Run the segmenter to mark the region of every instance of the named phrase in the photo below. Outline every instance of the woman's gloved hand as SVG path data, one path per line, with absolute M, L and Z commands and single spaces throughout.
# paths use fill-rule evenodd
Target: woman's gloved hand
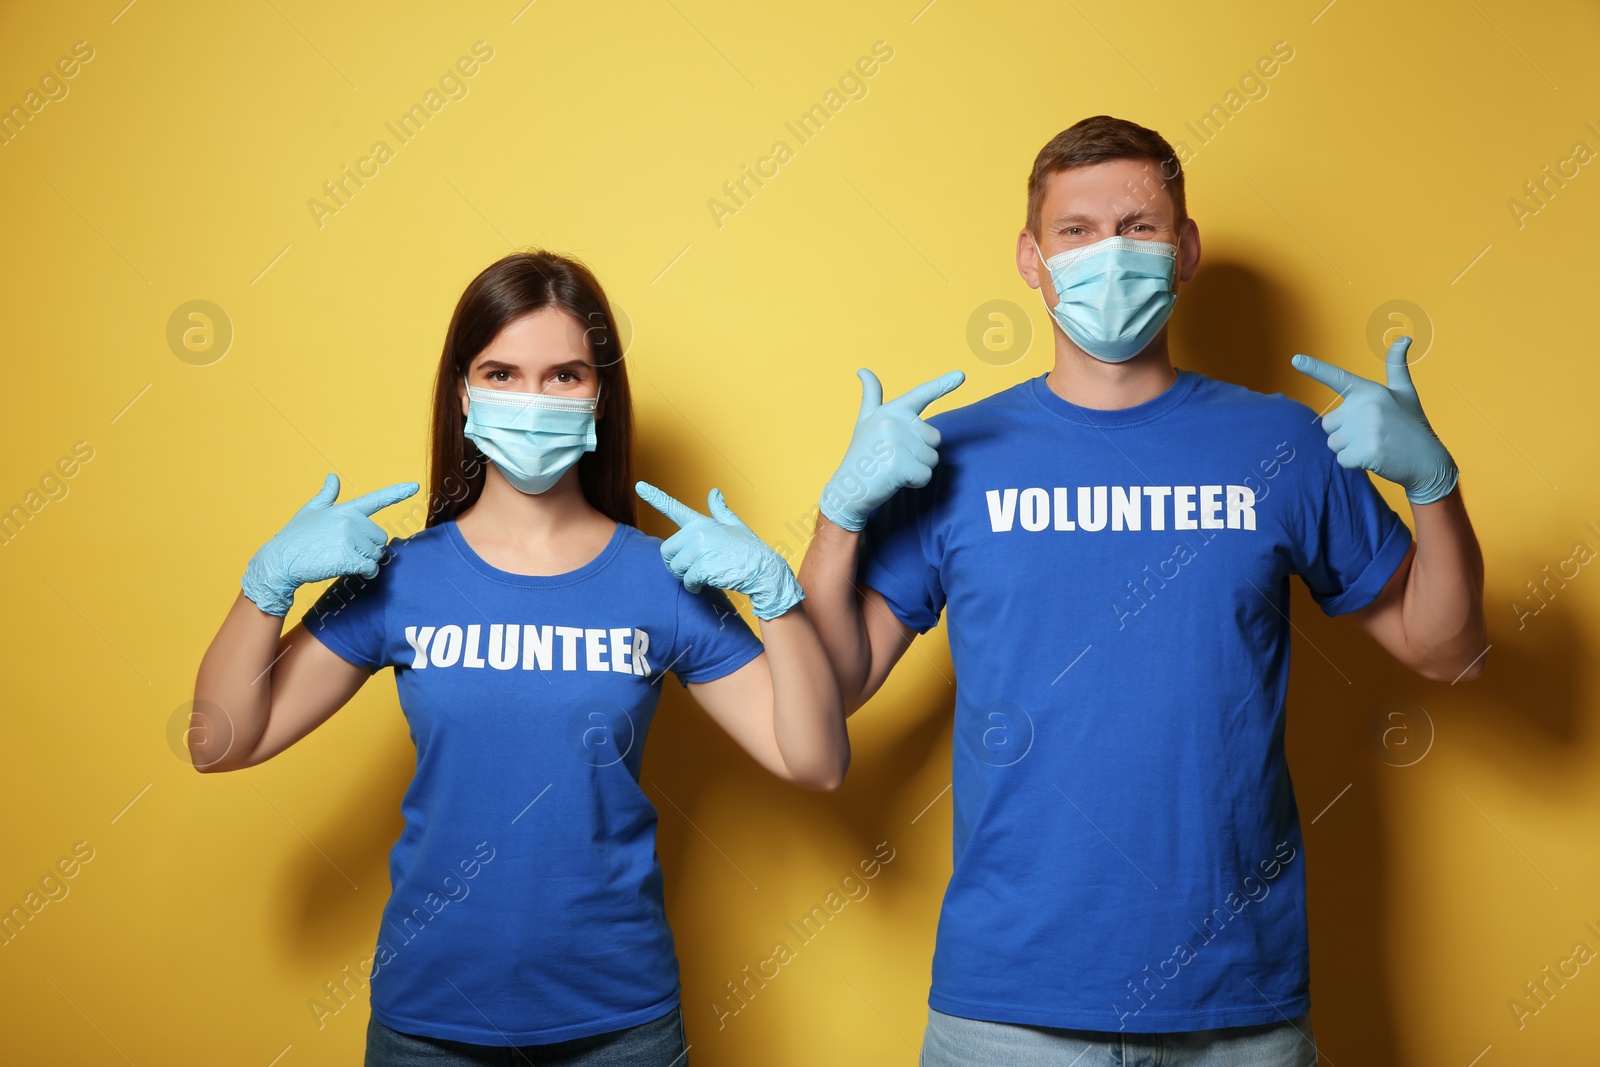
M 337 475 L 329 473 L 321 490 L 274 536 L 249 561 L 240 584 L 245 595 L 265 613 L 285 617 L 292 606 L 295 591 L 300 585 L 349 574 L 376 577 L 388 536 L 369 516 L 416 493 L 420 486 L 414 482 L 400 483 L 336 505 L 340 484 Z
M 806 597 L 789 564 L 730 511 L 719 489 L 711 489 L 708 499 L 710 516 L 699 513 L 649 483 L 641 481 L 635 484 L 638 495 L 681 528 L 661 545 L 661 554 L 668 568 L 692 594 L 707 585 L 748 595 L 755 615 L 766 621 L 781 616 Z
M 1344 401 L 1321 420 L 1340 467 L 1363 468 L 1404 487 L 1412 504 L 1430 504 L 1450 494 L 1458 482 L 1458 468 L 1426 419 L 1409 372 L 1407 354 L 1412 338 L 1399 336 L 1386 353 L 1387 387 L 1299 353 L 1290 360 L 1295 369 L 1340 393 Z
M 819 511 L 838 526 L 854 532 L 863 529 L 870 513 L 904 487 L 920 487 L 928 484 L 938 459 L 939 432 L 918 417 L 927 406 L 964 382 L 964 373 L 956 370 L 918 386 L 885 404 L 882 400 L 882 385 L 869 368 L 857 371 L 864 390 L 858 420 L 842 463 L 822 491 Z

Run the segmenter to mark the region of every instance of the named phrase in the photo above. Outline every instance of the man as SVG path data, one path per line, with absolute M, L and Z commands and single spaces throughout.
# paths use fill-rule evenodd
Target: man
M 799 576 L 851 712 L 872 697 L 915 636 L 932 628 L 945 608 L 957 689 L 953 749 L 954 867 L 938 926 L 922 1064 L 1067 1064 L 1100 1047 L 1130 1064 L 1314 1064 L 1301 833 L 1283 746 L 1290 639 L 1290 576 L 1299 574 L 1325 614 L 1348 614 L 1404 665 L 1446 683 L 1483 670 L 1482 562 L 1448 453 L 1429 428 L 1408 374 L 1405 337 L 1389 349 L 1386 387 L 1297 354 L 1292 365 L 1344 396 L 1322 420 L 1307 406 L 1172 367 L 1165 326 L 1180 286 L 1201 262 L 1200 230 L 1186 211 L 1182 167 L 1161 135 L 1124 120 L 1095 115 L 1062 132 L 1040 151 L 1029 180 L 1028 223 L 1017 239 L 1017 269 L 1054 317 L 1054 369 L 970 405 L 920 420 L 921 409 L 962 382 L 956 371 L 885 404 L 871 371 L 847 457 L 822 494 L 820 520 Z M 1379 495 L 1366 470 L 1406 487 L 1416 537 Z

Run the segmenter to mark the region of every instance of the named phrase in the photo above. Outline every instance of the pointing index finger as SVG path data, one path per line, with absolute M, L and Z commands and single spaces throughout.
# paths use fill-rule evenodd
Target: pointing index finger
M 930 404 L 952 391 L 963 383 L 965 378 L 964 372 L 957 370 L 917 386 L 889 403 L 893 406 L 909 409 L 913 414 L 919 414 Z
M 1291 364 L 1296 370 L 1334 390 L 1343 396 L 1348 394 L 1355 386 L 1365 380 L 1340 368 L 1302 354 L 1297 354 L 1292 357 Z
M 369 516 L 393 504 L 408 498 L 419 491 L 419 484 L 415 482 L 397 483 L 371 492 L 347 502 L 348 505 Z
M 641 498 L 681 528 L 698 518 L 702 517 L 699 513 L 648 482 L 638 481 L 636 485 L 636 491 Z

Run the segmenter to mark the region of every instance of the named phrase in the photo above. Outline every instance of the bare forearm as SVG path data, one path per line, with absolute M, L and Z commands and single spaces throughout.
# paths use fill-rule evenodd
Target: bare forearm
M 759 623 L 773 687 L 773 728 L 781 755 L 796 783 L 820 789 L 835 789 L 842 783 L 850 758 L 849 741 L 840 694 L 826 652 L 803 602 L 776 618 Z
M 1416 549 L 1403 600 L 1404 631 L 1415 669 L 1429 678 L 1452 681 L 1481 673 L 1487 641 L 1483 609 L 1484 561 L 1458 488 L 1436 503 L 1412 506 L 1416 538 Z
M 814 534 L 797 576 L 807 596 L 806 605 L 821 642 L 833 667 L 846 708 L 853 710 L 858 704 L 871 670 L 871 650 L 855 579 L 860 534 L 844 529 L 819 513 Z
M 283 619 L 264 612 L 240 593 L 203 658 L 197 675 L 188 744 L 196 768 L 203 770 L 229 770 L 241 765 L 260 740 L 268 723 L 271 701 L 271 666 L 277 654 Z

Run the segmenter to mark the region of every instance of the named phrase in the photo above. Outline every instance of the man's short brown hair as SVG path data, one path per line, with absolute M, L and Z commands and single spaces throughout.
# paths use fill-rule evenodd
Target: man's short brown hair
M 1180 224 L 1187 219 L 1184 176 L 1181 164 L 1173 148 L 1159 133 L 1129 121 L 1106 115 L 1096 115 L 1081 120 L 1055 136 L 1037 155 L 1028 182 L 1027 228 L 1038 238 L 1041 226 L 1040 210 L 1046 184 L 1050 176 L 1060 171 L 1117 159 L 1143 160 L 1154 166 L 1145 182 L 1148 191 L 1134 194 L 1142 197 L 1160 188 L 1168 190 L 1176 208 L 1176 223 Z

